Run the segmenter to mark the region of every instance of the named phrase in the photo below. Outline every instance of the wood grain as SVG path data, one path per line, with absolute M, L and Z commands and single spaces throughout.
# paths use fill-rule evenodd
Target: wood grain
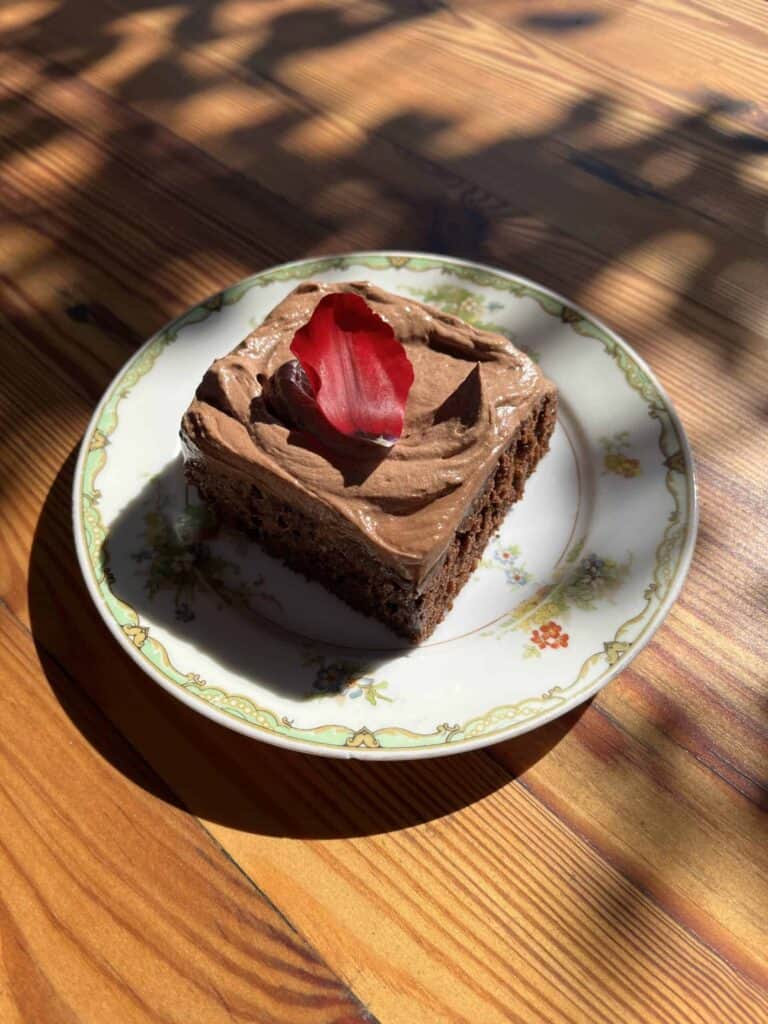
M 30 694 L 30 679 L 45 681 L 30 636 L 4 607 L 0 607 L 0 670 L 6 690 L 0 709 L 0 803 L 3 825 L 0 862 L 0 931 L 3 941 L 3 990 L 8 1010 L 24 1021 L 227 1021 L 231 1020 L 361 1022 L 368 1018 L 342 986 L 197 824 L 171 807 L 167 787 L 105 723 L 103 717 L 52 662 L 45 668 L 53 685 L 72 702 L 66 713 L 45 684 Z M 85 723 L 109 744 L 111 764 L 100 758 L 84 736 Z M 76 714 L 80 730 L 69 719 Z
M 12 1021 L 364 1020 L 369 1011 L 381 1021 L 755 1022 L 768 1019 L 767 639 L 766 634 L 768 518 L 765 199 L 768 191 L 765 23 L 761 4 L 605 0 L 589 5 L 412 0 L 312 5 L 303 0 L 148 7 L 125 0 L 99 4 L 18 1 L 0 10 L 0 676 L 5 685 L 0 750 L 0 817 L 0 1019 Z M 91 409 L 111 377 L 141 341 L 184 307 L 253 270 L 307 253 L 382 246 L 447 251 L 500 263 L 578 298 L 620 330 L 653 366 L 679 409 L 696 451 L 702 504 L 701 538 L 685 592 L 652 644 L 588 708 L 518 740 L 440 763 L 344 765 L 281 753 L 216 728 L 157 689 L 113 646 L 80 582 L 68 523 L 73 454 Z
M 733 290 L 740 296 L 740 314 L 759 324 L 760 313 L 730 264 L 759 258 L 761 236 L 756 217 L 765 202 L 765 170 L 752 166 L 761 140 L 742 128 L 723 102 L 696 103 L 676 92 L 647 86 L 625 68 L 623 78 L 596 84 L 593 62 L 552 42 L 526 36 L 462 11 L 468 30 L 457 34 L 453 19 L 406 17 L 373 24 L 378 67 L 392 88 L 381 94 L 361 87 L 362 62 L 356 56 L 367 34 L 342 31 L 340 45 L 356 73 L 339 71 L 338 52 L 289 42 L 288 28 L 274 29 L 265 46 L 257 23 L 244 58 L 229 58 L 227 43 L 232 34 L 241 40 L 248 23 L 230 17 L 228 30 L 202 46 L 207 20 L 188 17 L 175 26 L 120 2 L 121 29 L 139 66 L 137 72 L 116 82 L 111 61 L 122 61 L 85 8 L 71 5 L 65 18 L 38 26 L 26 44 L 45 55 L 102 52 L 99 62 L 66 56 L 80 71 L 80 77 L 126 99 L 153 118 L 164 109 L 163 84 L 183 67 L 187 94 L 168 123 L 173 130 L 300 205 L 304 196 L 305 166 L 292 141 L 307 137 L 320 154 L 313 167 L 314 202 L 337 220 L 348 211 L 382 227 L 395 215 L 400 233 L 409 229 L 403 199 L 418 198 L 428 222 L 416 222 L 410 230 L 430 231 L 435 214 L 474 215 L 483 236 L 516 216 L 544 212 L 566 234 L 589 243 L 604 259 L 637 261 L 637 251 L 654 239 L 652 259 L 645 253 L 643 269 L 663 282 L 673 273 L 687 277 L 686 291 L 700 303 L 727 310 Z M 212 128 L 210 114 L 220 98 L 233 113 L 225 132 Z M 682 239 L 693 232 L 707 242 L 698 261 Z M 678 239 L 660 240 L 670 223 L 671 204 Z M 146 42 L 149 27 L 164 40 L 162 46 Z M 598 202 L 603 216 L 596 222 L 592 212 Z M 398 110 L 381 109 L 381 97 Z M 486 99 L 489 89 L 495 100 L 490 111 Z M 291 29 L 302 17 L 285 18 Z

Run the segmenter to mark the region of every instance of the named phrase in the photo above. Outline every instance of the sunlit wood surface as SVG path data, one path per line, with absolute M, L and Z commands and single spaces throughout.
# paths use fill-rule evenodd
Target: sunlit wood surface
M 0 1021 L 9 1024 L 295 1022 L 758 1024 L 768 1021 L 768 345 L 768 12 L 763 1 L 570 0 L 177 0 L 5 0 L 0 11 Z M 76 565 L 70 528 L 70 495 L 75 451 L 93 406 L 113 374 L 144 339 L 189 304 L 255 270 L 302 255 L 388 246 L 478 258 L 527 275 L 580 301 L 624 334 L 655 369 L 682 416 L 698 461 L 702 518 L 696 558 L 684 593 L 648 649 L 584 710 L 518 740 L 450 759 L 397 765 L 345 764 L 283 753 L 214 726 L 162 693 L 114 645 L 87 596 Z

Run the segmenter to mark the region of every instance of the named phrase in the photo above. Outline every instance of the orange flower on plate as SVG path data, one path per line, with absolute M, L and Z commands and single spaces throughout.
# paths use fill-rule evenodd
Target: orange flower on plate
M 549 648 L 554 649 L 567 647 L 569 642 L 569 635 L 563 632 L 561 626 L 551 619 L 539 628 L 534 630 L 531 635 L 531 641 L 542 650 Z

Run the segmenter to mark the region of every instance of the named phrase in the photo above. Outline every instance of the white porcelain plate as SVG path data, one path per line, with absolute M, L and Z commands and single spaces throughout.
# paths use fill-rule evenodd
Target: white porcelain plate
M 191 310 L 151 339 L 121 371 L 97 408 L 82 447 L 75 478 L 74 521 L 79 559 L 92 596 L 112 633 L 151 677 L 190 706 L 234 729 L 285 747 L 324 755 L 387 758 L 433 756 L 471 749 L 520 734 L 577 706 L 615 676 L 654 634 L 680 589 L 693 551 L 696 528 L 695 488 L 689 447 L 676 414 L 653 376 L 628 345 L 592 317 L 542 287 L 510 274 L 458 260 L 405 253 L 363 253 L 292 263 L 251 277 Z M 447 618 L 424 645 L 414 648 L 265 554 L 243 537 L 218 531 L 196 494 L 183 484 L 178 433 L 181 416 L 210 362 L 233 348 L 289 290 L 302 280 L 368 280 L 405 296 L 412 296 L 511 338 L 535 359 L 560 389 L 560 416 L 551 447 Z

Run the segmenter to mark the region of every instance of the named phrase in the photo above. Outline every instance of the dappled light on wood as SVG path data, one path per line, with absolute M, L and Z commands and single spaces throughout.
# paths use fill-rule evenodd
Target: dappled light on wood
M 0 7 L 0 515 L 0 675 L 3 685 L 0 773 L 4 803 L 2 1016 L 22 1020 L 111 1020 L 284 1020 L 342 1024 L 452 1021 L 745 1021 L 765 1019 L 768 875 L 766 748 L 768 521 L 765 504 L 768 139 L 763 105 L 768 37 L 762 5 L 604 0 L 576 5 L 492 0 L 278 0 L 147 4 L 16 0 Z M 381 248 L 445 253 L 501 266 L 563 293 L 615 327 L 652 366 L 677 408 L 694 445 L 702 507 L 700 539 L 690 579 L 664 627 L 631 665 L 586 708 L 516 740 L 468 755 L 412 764 L 333 764 L 272 749 L 207 722 L 154 686 L 117 648 L 91 604 L 76 564 L 70 522 L 73 455 L 96 403 L 124 362 L 170 318 L 244 276 L 280 262 L 325 253 Z

